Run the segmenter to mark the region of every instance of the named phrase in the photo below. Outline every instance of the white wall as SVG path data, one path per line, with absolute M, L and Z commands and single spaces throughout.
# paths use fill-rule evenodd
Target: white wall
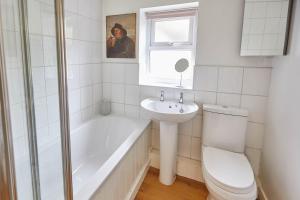
M 271 63 L 269 58 L 259 57 L 239 57 L 242 29 L 244 0 L 201 0 L 199 3 L 199 13 L 198 40 L 195 73 L 194 78 L 194 91 L 185 91 L 184 99 L 197 102 L 200 106 L 204 103 L 231 105 L 249 109 L 250 113 L 248 126 L 247 143 L 246 153 L 257 175 L 258 172 L 264 131 L 265 111 L 268 93 L 271 70 Z M 136 117 L 147 118 L 142 110 L 139 106 L 139 103 L 142 99 L 153 96 L 158 97 L 161 89 L 165 89 L 167 98 L 179 98 L 179 90 L 154 87 L 138 86 L 138 71 L 139 63 L 138 59 L 106 59 L 103 53 L 103 97 L 111 99 L 113 112 L 124 114 Z M 200 173 L 201 169 L 200 165 L 201 147 L 201 133 L 202 113 L 200 113 L 191 121 L 180 125 L 179 132 L 179 147 L 178 152 L 180 164 L 178 173 L 201 181 Z M 139 13 L 139 9 L 141 8 L 188 2 L 192 2 L 187 0 L 165 0 L 161 1 L 133 0 L 103 0 L 103 29 L 105 29 L 105 18 L 107 15 L 128 13 L 134 12 Z M 154 122 L 152 144 L 154 149 L 154 153 L 159 151 L 159 126 L 157 122 Z M 185 163 L 193 163 L 193 169 L 188 169 L 182 166 L 189 166 Z M 103 37 L 103 49 L 105 49 L 105 34 Z
M 300 119 L 299 115 L 300 107 L 300 89 L 299 91 L 300 81 L 299 77 L 300 73 L 300 2 L 296 0 L 294 7 L 294 14 L 289 44 L 289 51 L 287 56 L 274 58 L 273 63 L 274 68 L 273 68 L 268 109 L 265 141 L 263 150 L 262 169 L 261 180 L 268 197 L 271 200 L 298 200 L 300 197 L 300 192 L 299 188 L 300 184 L 300 159 L 299 155 L 300 149 Z

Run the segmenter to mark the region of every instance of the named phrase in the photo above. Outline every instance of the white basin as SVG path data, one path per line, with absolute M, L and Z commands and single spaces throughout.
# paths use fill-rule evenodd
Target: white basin
M 150 116 L 154 119 L 161 121 L 180 123 L 187 121 L 193 118 L 196 114 L 199 108 L 198 108 L 197 104 L 190 102 L 182 104 L 179 103 L 174 100 L 175 101 L 160 101 L 159 99 L 153 98 L 149 98 L 142 101 L 141 105 L 145 110 L 149 112 Z
M 178 138 L 178 124 L 192 119 L 196 114 L 199 108 L 195 103 L 185 103 L 181 104 L 176 101 L 161 101 L 155 98 L 150 98 L 142 101 L 141 106 L 148 112 L 152 119 L 159 120 L 160 122 L 160 173 L 159 178 L 161 183 L 167 185 L 171 185 L 175 181 L 177 168 L 176 167 L 177 154 Z

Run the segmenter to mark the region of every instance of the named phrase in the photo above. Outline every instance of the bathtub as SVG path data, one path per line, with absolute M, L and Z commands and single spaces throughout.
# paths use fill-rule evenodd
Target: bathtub
M 73 189 L 74 199 L 82 200 L 86 199 L 109 200 L 119 200 L 132 199 L 136 188 L 141 181 L 143 176 L 149 165 L 150 133 L 150 120 L 134 119 L 113 115 L 107 116 L 99 116 L 88 122 L 71 132 L 72 169 L 73 175 Z

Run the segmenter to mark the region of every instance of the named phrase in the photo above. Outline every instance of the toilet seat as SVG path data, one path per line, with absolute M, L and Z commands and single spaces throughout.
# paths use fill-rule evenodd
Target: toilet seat
M 204 171 L 203 175 L 204 175 L 205 182 L 210 194 L 207 200 L 256 200 L 257 196 L 257 192 L 256 185 L 254 182 L 253 190 L 251 192 L 243 194 L 238 194 L 230 192 L 227 191 L 221 188 L 216 185 L 207 177 L 207 173 Z
M 212 186 L 214 185 L 218 188 L 229 193 L 238 194 L 242 195 L 251 193 L 250 196 L 256 195 L 256 186 L 253 172 L 251 167 L 247 159 L 244 154 L 231 152 L 211 147 L 203 147 L 203 169 L 205 176 L 206 181 Z

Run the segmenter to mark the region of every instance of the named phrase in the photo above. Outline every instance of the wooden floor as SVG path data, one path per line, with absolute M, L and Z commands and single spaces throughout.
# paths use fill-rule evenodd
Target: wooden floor
M 207 189 L 203 183 L 198 182 L 188 179 L 182 177 L 178 177 L 173 185 L 169 186 L 162 185 L 159 181 L 158 178 L 159 173 L 157 169 L 150 168 L 146 177 L 140 188 L 135 200 L 206 200 L 208 193 Z

